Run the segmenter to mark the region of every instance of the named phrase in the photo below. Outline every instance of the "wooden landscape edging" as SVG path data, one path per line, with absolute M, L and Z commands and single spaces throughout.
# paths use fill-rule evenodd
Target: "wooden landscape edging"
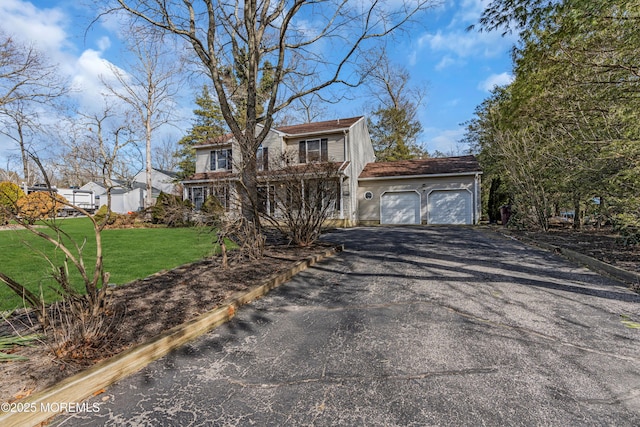
M 293 276 L 322 260 L 343 250 L 343 246 L 339 245 L 297 263 L 288 270 L 267 280 L 261 285 L 245 293 L 238 293 L 218 308 L 205 313 L 190 321 L 172 328 L 147 342 L 134 347 L 88 369 L 63 380 L 56 385 L 17 402 L 15 407 L 22 410 L 15 412 L 6 412 L 0 416 L 0 425 L 4 427 L 14 427 L 35 426 L 46 421 L 59 413 L 64 412 L 64 405 L 78 403 L 116 382 L 136 372 L 175 349 L 198 337 L 233 318 L 238 308 L 265 295 L 271 290 L 290 280 Z
M 636 285 L 640 284 L 640 274 L 622 269 L 618 267 L 608 264 L 590 256 L 565 248 L 560 247 L 555 245 L 520 236 L 516 237 L 508 236 L 514 239 L 561 255 L 573 262 L 581 264 L 594 271 L 601 274 L 605 274 L 619 281 L 625 282 L 629 284 Z

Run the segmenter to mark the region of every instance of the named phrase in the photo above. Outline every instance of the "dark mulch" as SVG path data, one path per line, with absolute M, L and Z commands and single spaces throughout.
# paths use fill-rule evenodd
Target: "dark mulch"
M 17 353 L 28 357 L 29 361 L 0 363 L 0 375 L 3 379 L 0 389 L 0 401 L 14 401 L 41 390 L 89 366 L 143 342 L 175 326 L 188 321 L 207 311 L 214 309 L 235 294 L 260 285 L 267 279 L 289 269 L 298 262 L 309 257 L 326 251 L 329 245 L 320 244 L 307 248 L 292 247 L 280 244 L 268 246 L 264 258 L 256 260 L 246 259 L 232 259 L 228 269 L 222 269 L 218 259 L 209 259 L 162 273 L 115 288 L 111 293 L 110 305 L 115 331 L 114 338 L 97 352 L 97 357 L 91 360 L 57 360 L 52 357 L 49 346 L 44 341 L 33 347 L 17 349 Z M 23 324 L 15 326 L 23 330 L 26 316 L 14 318 L 14 322 Z M 12 329 L 8 324 L 1 328 L 6 331 Z
M 571 229 L 552 229 L 547 232 L 521 231 L 509 230 L 510 234 L 549 244 L 568 249 L 587 255 L 604 262 L 629 271 L 640 273 L 640 245 L 633 245 L 625 244 L 625 239 L 610 229 L 592 229 L 575 231 Z

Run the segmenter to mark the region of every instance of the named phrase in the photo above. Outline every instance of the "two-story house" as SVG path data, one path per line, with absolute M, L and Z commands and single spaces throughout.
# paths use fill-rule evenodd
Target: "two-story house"
M 274 171 L 284 162 L 301 165 L 312 163 L 331 163 L 335 169 L 335 183 L 339 188 L 335 202 L 334 218 L 342 220 L 347 224 L 355 224 L 357 220 L 357 202 L 358 178 L 367 163 L 375 161 L 375 157 L 364 116 L 273 128 L 257 151 L 260 209 L 273 210 L 271 194 L 273 190 L 270 180 L 274 180 Z M 184 198 L 190 200 L 198 210 L 209 195 L 215 195 L 228 210 L 237 205 L 237 185 L 239 181 L 237 166 L 240 162 L 240 152 L 231 136 L 227 135 L 196 147 L 196 173 L 183 181 L 184 189 Z
M 346 226 L 361 224 L 477 224 L 480 217 L 480 179 L 482 171 L 474 156 L 464 156 L 390 162 L 375 162 L 375 156 L 364 116 L 275 128 L 270 131 L 257 153 L 259 210 L 274 213 L 273 195 L 276 190 L 279 176 L 278 170 L 286 163 L 289 171 L 311 164 L 321 164 L 333 167 L 331 176 L 325 177 L 334 188 L 337 200 L 333 201 L 333 217 Z M 190 200 L 198 210 L 209 195 L 215 195 L 228 210 L 237 209 L 239 175 L 236 165 L 240 164 L 240 153 L 230 135 L 196 146 L 196 173 L 184 181 L 184 198 Z

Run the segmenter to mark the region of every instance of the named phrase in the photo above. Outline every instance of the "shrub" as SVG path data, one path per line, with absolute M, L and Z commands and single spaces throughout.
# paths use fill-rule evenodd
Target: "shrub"
M 112 211 L 108 211 L 107 205 L 102 205 L 99 209 L 94 215 L 94 218 L 98 224 L 104 225 L 108 228 L 128 228 L 133 226 L 138 216 L 137 213 L 120 214 Z
M 183 201 L 178 197 L 167 193 L 161 192 L 158 197 L 155 204 L 151 209 L 151 216 L 153 224 L 164 224 L 170 227 L 182 227 L 190 225 L 189 217 L 191 212 L 191 204 L 187 201 Z
M 113 212 L 109 211 L 107 205 L 102 205 L 94 215 L 94 218 L 98 224 L 103 224 L 107 221 L 107 225 L 111 225 L 115 223 L 117 214 Z M 107 218 L 108 215 L 108 220 Z
M 7 223 L 7 219 L 11 214 L 15 214 L 17 211 L 17 201 L 26 196 L 22 190 L 18 185 L 11 182 L 4 182 L 0 182 L 0 225 Z
M 32 224 L 39 219 L 50 218 L 55 217 L 60 210 L 64 207 L 67 202 L 65 198 L 57 194 L 44 191 L 38 191 L 29 194 L 24 197 L 19 199 L 16 204 L 17 206 L 18 214 L 28 222 Z

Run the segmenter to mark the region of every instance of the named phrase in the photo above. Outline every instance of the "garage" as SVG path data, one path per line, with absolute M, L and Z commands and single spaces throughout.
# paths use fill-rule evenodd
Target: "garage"
M 429 224 L 472 224 L 472 207 L 471 192 L 464 190 L 434 190 L 428 196 L 428 218 L 427 220 Z
M 397 224 L 477 224 L 480 220 L 481 168 L 475 156 L 460 156 L 458 157 L 434 158 L 368 163 L 358 177 L 357 202 L 357 222 L 362 225 Z
M 381 195 L 380 202 L 381 211 L 380 216 L 380 224 L 421 224 L 420 211 L 421 202 L 419 193 L 415 191 L 403 191 L 401 192 L 386 192 Z

